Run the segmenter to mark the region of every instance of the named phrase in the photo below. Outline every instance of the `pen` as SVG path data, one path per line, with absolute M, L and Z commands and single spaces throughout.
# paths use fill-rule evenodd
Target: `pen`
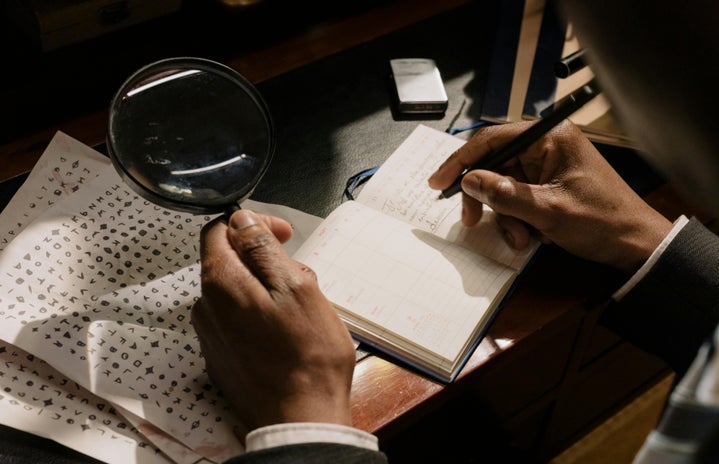
M 563 58 L 554 65 L 555 74 L 558 78 L 563 79 L 568 77 L 586 66 L 584 58 L 585 49 L 581 49 Z
M 599 90 L 596 81 L 593 79 L 558 102 L 552 113 L 539 120 L 500 149 L 482 159 L 475 165 L 466 170 L 455 180 L 453 184 L 439 194 L 439 199 L 448 198 L 461 191 L 461 181 L 465 174 L 471 170 L 480 169 L 492 170 L 497 168 L 510 159 L 518 155 L 558 124 L 599 94 Z

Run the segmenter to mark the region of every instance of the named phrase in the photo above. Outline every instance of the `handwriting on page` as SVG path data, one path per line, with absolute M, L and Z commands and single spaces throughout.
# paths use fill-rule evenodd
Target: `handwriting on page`
M 338 306 L 349 308 L 363 318 L 385 329 L 385 337 L 405 337 L 425 346 L 441 358 L 454 359 L 476 326 L 465 322 L 476 319 L 476 313 L 487 310 L 493 298 L 513 274 L 512 270 L 484 257 L 468 253 L 462 248 L 356 202 L 346 202 L 329 215 L 314 238 L 307 241 L 294 257 L 312 267 L 317 274 L 323 292 Z
M 37 355 L 84 387 L 158 426 L 162 430 L 208 458 L 221 461 L 241 450 L 232 430 L 235 425 L 226 404 L 207 380 L 196 337 L 189 321 L 190 309 L 199 295 L 199 230 L 210 218 L 172 212 L 148 203 L 129 190 L 110 169 L 85 187 L 82 198 L 61 201 L 30 225 L 0 254 L 0 264 L 4 273 L 0 278 L 0 334 L 3 339 Z
M 359 196 L 358 201 L 430 232 L 436 232 L 442 223 L 448 218 L 460 217 L 456 212 L 460 206 L 459 197 L 438 201 L 438 191 L 430 189 L 427 182 L 428 178 L 450 154 L 465 142 L 451 137 L 437 138 L 429 127 L 419 126 L 417 130 L 418 137 L 407 138 L 385 163 L 380 171 L 371 178 Z
M 458 244 L 472 251 L 514 268 L 519 268 L 534 251 L 538 245 L 534 244 L 524 250 L 516 250 L 509 246 L 502 237 L 502 232 L 496 223 L 493 211 L 485 205 L 482 219 L 474 227 L 464 227 L 461 223 L 461 195 L 456 195 L 447 199 L 438 199 L 439 191 L 429 188 L 428 179 L 445 160 L 466 142 L 458 138 L 446 136 L 438 137 L 436 130 L 420 125 L 415 130 L 416 137 L 406 139 L 375 175 L 371 178 L 358 197 L 358 201 L 429 232 Z

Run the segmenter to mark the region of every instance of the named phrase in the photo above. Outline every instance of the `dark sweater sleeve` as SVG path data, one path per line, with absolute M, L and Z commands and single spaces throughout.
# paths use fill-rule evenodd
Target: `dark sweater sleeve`
M 603 323 L 637 346 L 661 358 L 673 368 L 680 378 L 694 358 L 701 343 L 712 334 L 719 321 L 719 237 L 695 219 L 691 219 L 677 235 L 645 277 L 619 302 L 610 305 L 603 316 Z
M 286 464 L 324 464 L 328 463 L 347 464 L 387 464 L 386 456 L 380 452 L 349 445 L 330 443 L 304 443 L 306 444 L 289 445 L 270 448 L 263 450 L 246 453 L 226 461 L 225 464 L 255 464 L 259 463 Z

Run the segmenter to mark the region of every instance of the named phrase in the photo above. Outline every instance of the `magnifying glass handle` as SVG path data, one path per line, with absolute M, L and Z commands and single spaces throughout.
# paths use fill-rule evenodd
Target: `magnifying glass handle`
M 229 220 L 229 219 L 233 213 L 240 210 L 242 208 L 236 203 L 232 203 L 234 204 L 228 205 L 223 214 L 224 219 Z

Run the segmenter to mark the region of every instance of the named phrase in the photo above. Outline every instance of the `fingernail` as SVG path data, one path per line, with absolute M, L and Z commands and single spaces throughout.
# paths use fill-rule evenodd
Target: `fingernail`
M 466 193 L 471 194 L 475 194 L 475 195 L 480 193 L 481 178 L 475 175 L 471 174 L 466 174 L 462 180 L 462 188 Z
M 254 214 L 248 211 L 241 211 L 232 215 L 230 221 L 230 227 L 234 229 L 243 229 L 257 224 L 257 220 Z
M 515 247 L 515 243 L 514 238 L 512 234 L 508 232 L 504 232 L 504 237 L 508 244 L 513 248 Z

